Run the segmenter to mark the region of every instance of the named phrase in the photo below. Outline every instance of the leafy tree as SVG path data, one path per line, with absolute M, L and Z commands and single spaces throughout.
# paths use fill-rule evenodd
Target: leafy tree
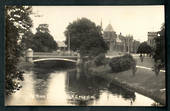
M 137 50 L 137 53 L 144 53 L 149 54 L 153 51 L 151 47 L 146 43 L 148 42 L 142 42 L 139 46 Z
M 6 24 L 6 33 L 5 37 L 6 41 L 6 49 L 5 53 L 6 57 L 5 59 L 6 63 L 5 66 L 6 66 L 5 85 L 6 91 L 5 89 L 6 95 L 9 95 L 15 91 L 13 90 L 19 89 L 19 82 L 24 79 L 22 73 L 23 75 L 23 71 L 19 70 L 21 69 L 18 69 L 17 65 L 19 61 L 19 59 L 22 55 L 22 50 L 23 48 L 20 42 L 21 40 L 21 35 L 25 35 L 26 32 L 29 31 L 31 26 L 32 26 L 32 22 L 29 16 L 29 15 L 31 12 L 31 7 L 29 6 L 6 6 L 5 12 Z
M 37 29 L 37 31 L 33 38 L 32 43 L 32 47 L 31 47 L 34 51 L 41 52 L 49 52 L 54 51 L 56 50 L 58 46 L 52 35 L 51 36 L 48 29 L 48 25 L 46 24 L 40 24 Z
M 66 30 L 65 32 L 66 40 L 65 42 L 68 46 L 68 41 L 70 37 L 70 46 L 71 50 L 75 51 L 79 50 L 81 55 L 86 56 L 86 55 L 91 56 L 95 56 L 101 53 L 105 53 L 108 49 L 108 48 L 102 37 L 101 28 L 100 26 L 96 26 L 95 23 L 86 18 L 82 18 L 75 21 L 74 21 L 68 25 Z
M 165 24 L 163 24 L 161 28 L 161 31 L 158 32 L 158 35 L 155 39 L 155 43 L 156 45 L 153 58 L 154 58 L 155 61 L 160 60 L 161 60 L 161 62 L 165 64 Z
M 36 28 L 37 32 L 48 32 L 49 33 L 48 25 L 49 26 L 48 24 L 39 24 L 38 28 Z
M 24 50 L 27 50 L 28 48 L 32 48 L 34 40 L 33 42 L 33 39 L 34 35 L 31 31 L 27 31 L 22 37 L 21 43 L 22 45 Z

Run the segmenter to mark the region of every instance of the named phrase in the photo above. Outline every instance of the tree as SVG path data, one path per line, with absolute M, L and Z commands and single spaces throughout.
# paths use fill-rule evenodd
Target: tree
M 148 42 L 142 42 L 139 46 L 137 50 L 137 53 L 144 53 L 149 54 L 154 50 L 146 43 Z
M 87 55 L 91 56 L 95 56 L 99 54 L 100 53 L 105 53 L 108 49 L 108 48 L 102 37 L 101 28 L 100 26 L 96 26 L 95 23 L 86 18 L 82 18 L 75 21 L 74 21 L 68 25 L 66 30 L 65 33 L 66 39 L 65 43 L 66 43 L 68 47 L 68 41 L 70 38 L 70 46 L 71 50 L 76 51 L 78 51 L 79 50 L 81 55 L 85 56 Z
M 23 75 L 23 71 L 19 70 L 17 66 L 19 59 L 22 55 L 23 48 L 20 42 L 21 40 L 21 35 L 25 35 L 26 32 L 29 31 L 31 26 L 32 26 L 32 22 L 29 16 L 29 15 L 31 12 L 31 7 L 29 6 L 6 6 L 5 9 L 6 28 L 6 33 L 5 37 L 6 41 L 6 49 L 5 53 L 6 57 L 5 59 L 6 63 L 5 66 L 6 66 L 5 85 L 6 90 L 5 91 L 6 95 L 9 95 L 15 91 L 13 90 L 19 89 L 19 85 L 18 85 L 21 80 L 24 80 Z
M 21 42 L 22 45 L 24 50 L 26 50 L 30 48 L 32 48 L 34 40 L 33 42 L 33 39 L 34 35 L 31 31 L 27 31 L 22 37 Z
M 163 24 L 161 28 L 161 31 L 158 31 L 158 35 L 155 39 L 155 43 L 156 45 L 153 58 L 154 58 L 155 61 L 160 60 L 161 60 L 162 63 L 165 64 L 165 24 Z
M 44 32 L 42 33 L 47 32 L 49 33 L 48 25 L 49 26 L 50 25 L 46 24 L 39 24 L 38 28 L 36 28 L 37 32 Z
M 32 43 L 32 47 L 31 47 L 34 51 L 41 52 L 49 52 L 54 51 L 56 50 L 58 46 L 52 35 L 51 36 L 48 29 L 48 25 L 46 24 L 40 24 L 37 29 L 37 31 L 33 38 Z

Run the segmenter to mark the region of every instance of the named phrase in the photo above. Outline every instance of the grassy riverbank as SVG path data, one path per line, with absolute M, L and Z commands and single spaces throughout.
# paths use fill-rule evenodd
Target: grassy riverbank
M 127 88 L 131 90 L 135 91 L 151 98 L 160 103 L 164 105 L 166 104 L 166 96 L 165 92 L 162 92 L 159 90 L 165 88 L 165 73 L 161 72 L 160 73 L 157 77 L 154 72 L 150 70 L 144 69 L 142 69 L 138 68 L 136 73 L 134 77 L 131 70 L 125 71 L 117 73 L 112 73 L 111 69 L 109 65 L 104 65 L 106 66 L 92 67 L 89 69 L 93 73 L 89 73 L 94 76 L 99 76 L 106 79 L 111 82 L 115 82 L 122 86 L 122 87 Z

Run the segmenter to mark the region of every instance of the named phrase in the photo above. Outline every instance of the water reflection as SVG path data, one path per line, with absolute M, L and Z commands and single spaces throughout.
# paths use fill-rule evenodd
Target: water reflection
M 109 91 L 114 95 L 119 96 L 117 97 L 122 96 L 122 98 L 126 99 L 124 100 L 129 100 L 131 105 L 133 105 L 133 103 L 135 100 L 136 99 L 135 92 L 127 90 L 117 85 L 112 83 L 108 89 L 108 91 Z
M 90 105 L 94 106 L 131 106 L 129 105 L 138 106 L 149 106 L 153 105 L 154 101 L 146 97 L 134 92 L 125 89 L 113 84 L 108 85 L 108 82 L 102 78 L 89 76 L 88 73 L 84 72 L 84 73 L 80 70 L 68 69 L 70 70 L 63 69 L 61 70 L 53 68 L 52 69 L 48 68 L 33 68 L 35 69 L 30 72 L 26 72 L 24 75 L 25 80 L 22 82 L 22 86 L 21 90 L 18 91 L 12 95 L 8 97 L 5 102 L 6 105 L 54 105 L 56 106 L 61 105 L 59 106 L 67 105 L 86 106 Z
M 67 74 L 66 84 L 67 84 L 66 90 L 67 90 L 70 97 L 68 100 L 69 103 L 79 105 L 83 105 L 83 106 L 95 104 L 94 102 L 98 101 L 100 98 L 100 96 L 103 92 L 108 90 L 109 92 L 110 93 L 114 95 L 119 96 L 121 95 L 126 101 L 126 99 L 130 100 L 131 105 L 134 100 L 135 102 L 135 93 L 119 87 L 115 85 L 111 84 L 108 88 L 108 83 L 107 81 L 103 79 L 98 77 L 93 77 L 87 75 L 89 74 L 81 73 L 80 74 L 79 70 L 77 71 L 69 71 Z
M 76 73 L 76 71 L 71 71 L 67 73 L 66 84 L 67 84 L 66 91 L 67 89 L 69 96 L 70 94 L 70 99 L 68 101 L 69 103 L 79 105 L 87 105 L 92 104 L 93 100 L 95 99 L 95 100 L 99 98 L 99 93 L 100 91 L 99 86 L 102 87 L 101 84 L 95 84 L 94 78 L 88 78 L 85 74 L 81 73 L 83 74 Z
M 34 70 L 34 72 L 33 79 L 37 81 L 34 81 L 33 83 L 34 89 L 35 95 L 34 95 L 37 101 L 42 102 L 40 101 L 45 101 L 46 98 L 47 100 L 47 93 L 49 84 L 49 80 L 50 74 L 51 72 L 52 74 L 53 70 L 44 70 L 42 69 L 38 71 L 36 70 Z

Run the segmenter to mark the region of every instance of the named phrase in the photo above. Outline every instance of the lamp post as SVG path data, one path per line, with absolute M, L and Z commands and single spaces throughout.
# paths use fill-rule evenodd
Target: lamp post
M 128 49 L 128 53 L 130 53 L 130 49 L 129 42 L 129 37 L 127 35 L 127 43 Z
M 126 52 L 126 42 L 124 38 L 124 52 Z
M 70 35 L 68 31 L 68 52 L 70 56 Z

